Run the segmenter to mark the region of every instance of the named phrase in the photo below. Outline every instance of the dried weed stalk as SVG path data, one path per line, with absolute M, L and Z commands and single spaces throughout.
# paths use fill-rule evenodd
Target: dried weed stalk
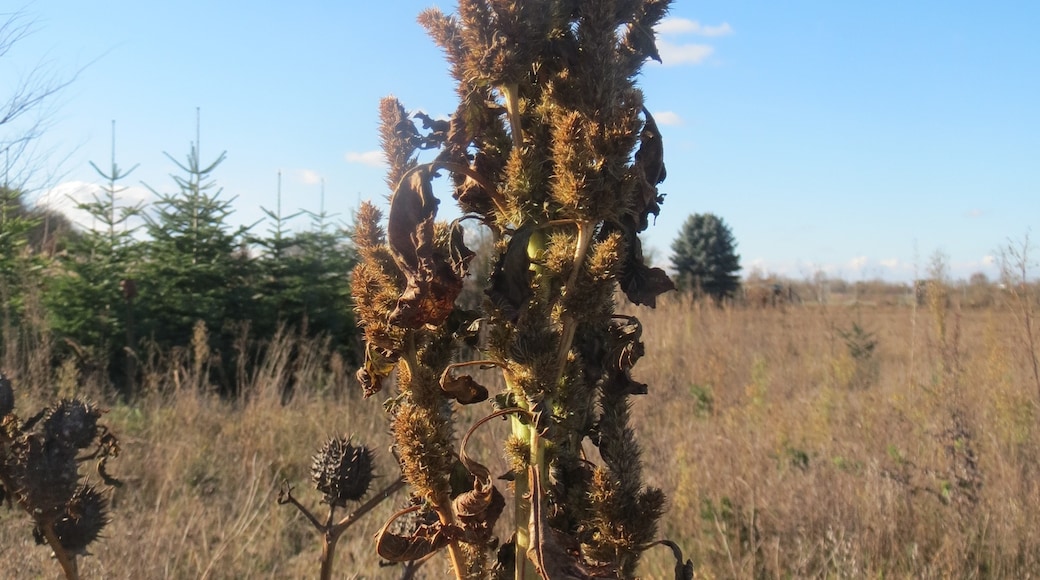
M 417 503 L 405 510 L 420 522 L 405 534 L 390 533 L 390 521 L 376 541 L 382 558 L 414 561 L 446 548 L 456 577 L 575 578 L 632 577 L 641 553 L 656 544 L 657 523 L 665 508 L 664 493 L 643 483 L 640 450 L 629 422 L 630 397 L 647 393 L 647 386 L 631 378 L 632 367 L 645 352 L 637 319 L 613 314 L 617 287 L 634 303 L 654 306 L 658 295 L 673 288 L 665 272 L 645 265 L 638 236 L 664 201 L 656 186 L 665 178 L 662 137 L 634 81 L 647 58 L 658 59 L 653 28 L 667 12 L 669 0 L 550 0 L 536 1 L 460 0 L 455 16 L 429 8 L 418 19 L 444 51 L 458 85 L 459 105 L 447 121 L 408 111 L 392 96 L 380 106 L 382 147 L 389 165 L 387 183 L 393 191 L 385 228 L 380 211 L 368 203 L 359 208 L 355 235 L 360 261 L 353 278 L 354 299 L 366 341 L 365 361 L 357 376 L 367 395 L 376 394 L 393 374 L 397 391 L 386 405 L 403 474 Z M 484 466 L 455 451 L 454 405 L 482 404 L 489 399 L 488 389 L 460 370 L 469 365 L 500 368 L 507 388 L 492 401 L 512 418 L 512 436 L 504 444 L 511 464 L 513 533 L 491 559 L 493 528 L 506 503 Z M 467 311 L 455 305 L 474 254 L 465 244 L 462 220 L 473 220 L 489 230 L 495 242 L 495 261 L 481 311 Z M 463 217 L 451 223 L 438 222 L 433 179 L 445 172 Z M 458 362 L 462 344 L 478 347 L 482 360 Z M 678 555 L 677 578 L 690 575 L 677 546 L 666 542 Z M 585 443 L 597 446 L 602 466 L 590 461 Z M 420 162 L 420 152 L 428 150 L 433 161 Z
M 121 485 L 105 471 L 107 460 L 119 453 L 118 441 L 106 427 L 97 423 L 103 411 L 93 404 L 74 399 L 63 399 L 23 421 L 14 412 L 15 397 L 11 381 L 0 372 L 0 501 L 6 500 L 8 504 L 17 503 L 33 520 L 33 536 L 38 544 L 47 544 L 52 550 L 66 577 L 72 579 L 78 578 L 77 556 L 86 555 L 88 547 L 101 536 L 101 532 L 109 521 L 108 498 L 105 491 L 85 482 L 79 468 L 80 464 L 90 461 L 95 462 L 96 471 L 105 486 Z
M 334 566 L 335 549 L 339 539 L 350 527 L 382 502 L 404 486 L 404 479 L 398 478 L 364 503 L 360 503 L 368 492 L 374 477 L 373 451 L 361 445 L 354 445 L 349 437 L 331 437 L 313 457 L 311 468 L 311 478 L 317 490 L 323 494 L 322 502 L 329 506 L 326 518 L 322 521 L 310 510 L 297 500 L 293 493 L 293 489 L 286 481 L 280 491 L 277 500 L 280 505 L 291 504 L 302 513 L 322 536 L 322 551 L 320 559 L 320 579 L 331 579 Z M 348 515 L 338 520 L 334 519 L 338 508 L 345 508 L 351 501 L 361 504 Z

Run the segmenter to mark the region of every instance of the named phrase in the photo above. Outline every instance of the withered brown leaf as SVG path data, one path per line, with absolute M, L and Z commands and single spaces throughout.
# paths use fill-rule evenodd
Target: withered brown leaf
M 618 280 L 621 289 L 629 300 L 636 305 L 646 305 L 652 308 L 656 307 L 656 298 L 661 294 L 675 289 L 674 284 L 666 272 L 659 268 L 649 266 L 645 263 L 642 251 L 642 246 L 635 227 L 629 220 L 625 219 L 621 224 L 605 224 L 599 235 L 600 239 L 615 231 L 621 231 L 625 239 L 627 250 L 625 258 L 622 262 Z
M 363 365 L 356 373 L 356 377 L 363 389 L 365 398 L 377 393 L 382 389 L 382 380 L 391 374 L 396 364 L 398 357 L 397 353 L 389 353 L 369 343 L 367 343 L 365 353 L 365 359 Z
M 403 177 L 391 199 L 387 231 L 388 242 L 395 262 L 406 278 L 406 285 L 394 311 L 390 315 L 390 323 L 407 328 L 419 328 L 427 324 L 438 325 L 448 317 L 454 308 L 454 302 L 463 287 L 462 278 L 455 269 L 464 270 L 465 262 L 462 242 L 456 238 L 451 243 L 457 246 L 448 252 L 460 257 L 461 262 L 453 264 L 451 259 L 436 248 L 434 223 L 438 202 L 432 192 L 432 174 L 429 166 L 420 166 Z
M 422 506 L 411 506 L 392 515 L 379 531 L 375 535 L 377 555 L 388 562 L 406 562 L 421 559 L 448 545 L 450 540 L 439 522 L 431 525 L 420 525 L 410 536 L 400 535 L 389 531 L 391 525 L 399 518 L 405 515 L 419 510 Z
M 607 354 L 603 362 L 606 373 L 603 383 L 604 392 L 613 395 L 639 395 L 648 393 L 648 388 L 646 384 L 633 380 L 631 376 L 632 367 L 645 352 L 645 348 L 640 339 L 642 330 L 641 324 L 635 317 L 618 315 L 612 320 L 606 346 Z
M 469 375 L 461 375 L 454 378 L 451 374 L 451 369 L 449 368 L 442 373 L 439 384 L 442 391 L 448 398 L 453 399 L 464 405 L 478 403 L 487 400 L 489 394 L 487 388 L 479 384 Z
M 635 161 L 632 168 L 636 184 L 635 191 L 636 198 L 631 201 L 630 209 L 636 233 L 645 230 L 649 224 L 648 216 L 652 213 L 655 217 L 659 215 L 664 198 L 659 192 L 657 186 L 666 179 L 667 174 L 664 162 L 663 140 L 654 119 L 647 109 L 643 107 L 643 112 L 646 118 L 640 137 L 640 145 L 635 154 Z

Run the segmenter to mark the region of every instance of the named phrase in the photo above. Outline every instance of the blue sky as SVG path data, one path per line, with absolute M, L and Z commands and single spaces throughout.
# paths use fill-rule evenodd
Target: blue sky
M 801 278 L 820 270 L 852 280 L 880 277 L 904 281 L 926 270 L 932 253 L 943 251 L 956 278 L 980 271 L 996 277 L 993 255 L 1010 238 L 1022 238 L 1040 218 L 1040 8 L 1032 2 L 762 2 L 677 0 L 658 33 L 665 65 L 648 64 L 641 79 L 648 106 L 663 126 L 668 170 L 662 214 L 644 237 L 660 265 L 667 265 L 671 242 L 689 213 L 714 212 L 732 227 L 744 266 Z M 128 181 L 131 196 L 145 196 L 141 181 L 162 192 L 171 191 L 174 168 L 163 152 L 182 160 L 195 136 L 196 107 L 201 107 L 203 160 L 229 153 L 215 175 L 227 197 L 235 196 L 236 219 L 249 224 L 275 205 L 278 171 L 283 171 L 283 208 L 318 211 L 323 178 L 327 210 L 346 218 L 361 198 L 382 201 L 387 193 L 378 161 L 377 106 L 380 97 L 394 93 L 407 107 L 443 117 L 454 109 L 454 89 L 441 54 L 414 20 L 420 10 L 433 4 L 450 13 L 454 3 L 405 0 L 390 2 L 151 2 L 40 0 L 24 5 L 36 31 L 0 61 L 0 87 L 39 65 L 58 75 L 80 74 L 60 96 L 42 141 L 52 176 L 40 198 L 57 203 L 67 194 L 83 195 L 98 179 L 87 162 L 109 165 L 111 121 L 117 121 L 116 160 L 124 167 L 141 164 Z

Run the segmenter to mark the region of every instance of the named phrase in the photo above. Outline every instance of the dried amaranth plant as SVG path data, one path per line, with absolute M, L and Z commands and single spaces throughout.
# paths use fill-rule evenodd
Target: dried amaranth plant
M 85 555 L 88 547 L 101 536 L 102 529 L 110 522 L 107 493 L 93 484 L 86 483 L 79 469 L 80 464 L 93 460 L 98 475 L 105 486 L 121 485 L 105 471 L 107 460 L 119 453 L 118 441 L 106 427 L 98 423 L 103 411 L 93 404 L 74 399 L 63 399 L 23 421 L 14 412 L 14 393 L 11 381 L 0 372 L 0 500 L 17 503 L 33 520 L 33 536 L 38 544 L 48 544 L 68 579 L 78 578 L 77 556 Z
M 630 398 L 647 392 L 647 386 L 632 379 L 632 367 L 644 353 L 639 320 L 614 314 L 618 287 L 632 303 L 654 306 L 658 295 L 673 288 L 664 271 L 645 265 L 638 236 L 664 201 L 656 186 L 665 178 L 662 137 L 634 81 L 646 59 L 658 59 L 653 29 L 667 11 L 669 0 L 460 0 L 455 16 L 428 9 L 418 19 L 444 51 L 458 85 L 459 105 L 448 121 L 410 113 L 392 96 L 383 100 L 380 107 L 382 145 L 389 167 L 387 182 L 393 193 L 385 227 L 379 210 L 367 203 L 358 211 L 355 238 L 361 260 L 353 278 L 354 300 L 366 340 L 365 363 L 357 375 L 368 396 L 382 390 L 384 381 L 394 375 L 397 391 L 386 405 L 402 471 L 425 522 L 404 535 L 382 530 L 376 545 L 383 558 L 412 560 L 446 548 L 457 577 L 573 578 L 632 577 L 641 553 L 655 544 L 673 547 L 679 560 L 677 577 L 691 573 L 675 544 L 656 541 L 657 523 L 665 508 L 665 494 L 644 484 L 639 448 L 629 422 Z M 484 466 L 455 449 L 455 404 L 479 404 L 489 399 L 489 391 L 463 370 L 475 365 L 500 369 L 507 389 L 493 400 L 512 423 L 512 434 L 504 445 L 511 468 L 513 533 L 492 556 L 494 526 L 506 503 Z M 481 311 L 467 311 L 455 306 L 474 253 L 464 243 L 463 219 L 487 228 L 495 241 L 495 260 Z M 439 222 L 432 180 L 445 172 L 463 217 L 449 224 Z M 464 343 L 480 350 L 479 360 L 458 361 Z M 591 462 L 588 445 L 597 446 L 602 465 Z M 432 161 L 419 161 L 425 150 Z

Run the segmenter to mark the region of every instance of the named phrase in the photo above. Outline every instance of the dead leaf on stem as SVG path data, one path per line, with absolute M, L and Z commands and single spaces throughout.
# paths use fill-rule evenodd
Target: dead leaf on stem
M 427 324 L 440 325 L 453 310 L 455 300 L 462 289 L 462 275 L 472 254 L 461 240 L 461 233 L 449 235 L 451 248 L 446 252 L 438 249 L 435 240 L 435 220 L 438 202 L 432 192 L 432 178 L 430 166 L 423 166 L 412 171 L 402 179 L 391 200 L 387 231 L 388 241 L 394 261 L 405 277 L 406 285 L 394 311 L 390 315 L 390 323 L 407 328 L 419 328 Z
M 420 525 L 412 534 L 407 536 L 393 533 L 389 531 L 390 527 L 398 518 L 421 509 L 421 506 L 411 506 L 392 515 L 380 530 L 375 534 L 376 544 L 376 550 L 379 557 L 390 562 L 405 562 L 417 560 L 425 557 L 448 545 L 451 541 L 439 522 Z
M 441 389 L 448 398 L 455 400 L 464 405 L 478 403 L 487 400 L 489 393 L 486 387 L 478 383 L 469 375 L 461 375 L 454 378 L 451 374 L 451 369 L 449 368 L 442 373 L 439 384 Z

